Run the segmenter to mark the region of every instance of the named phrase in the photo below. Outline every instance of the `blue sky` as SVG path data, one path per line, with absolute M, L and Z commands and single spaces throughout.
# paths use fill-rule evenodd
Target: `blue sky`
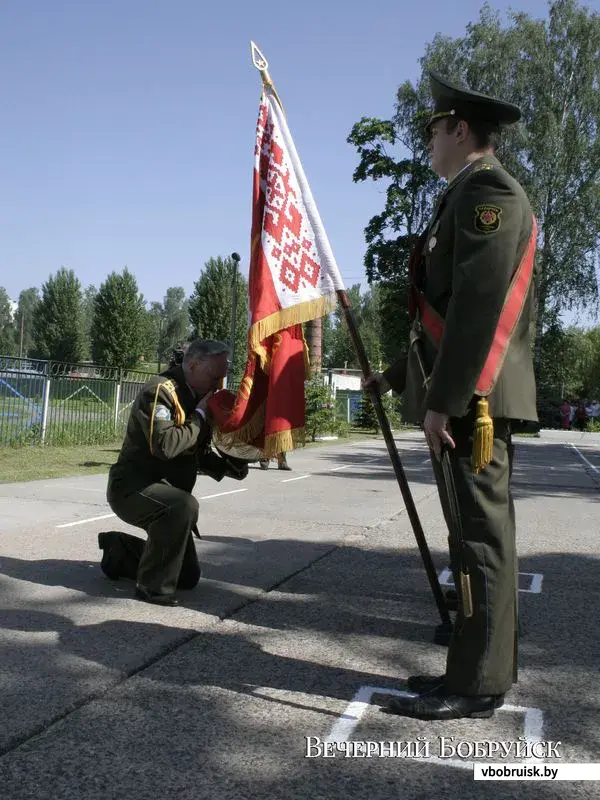
M 289 125 L 346 285 L 363 281 L 364 228 L 371 216 L 382 209 L 384 186 L 351 182 L 357 153 L 345 142 L 353 124 L 363 116 L 390 117 L 398 84 L 418 76 L 418 60 L 436 32 L 457 36 L 478 16 L 481 2 L 465 0 L 459 5 L 440 0 L 419 3 L 393 0 L 250 3 L 234 0 L 224 3 L 178 0 L 3 0 L 0 9 L 0 106 L 0 283 L 15 300 L 21 289 L 40 285 L 62 265 L 73 268 L 84 286 L 100 284 L 110 272 L 128 265 L 147 301 L 162 299 L 168 286 L 183 286 L 189 295 L 206 259 L 239 251 L 244 273 L 248 267 L 253 148 L 261 78 L 251 62 L 249 44 L 252 38 L 268 58 L 270 72 L 284 104 Z M 546 16 L 546 0 L 520 0 L 514 7 L 538 17 Z M 504 2 L 491 5 L 504 11 Z

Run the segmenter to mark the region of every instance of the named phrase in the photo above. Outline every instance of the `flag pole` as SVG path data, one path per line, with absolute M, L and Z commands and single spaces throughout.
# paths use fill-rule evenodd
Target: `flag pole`
M 378 420 L 401 492 L 426 572 L 442 622 L 442 630 L 438 629 L 436 636 L 442 644 L 450 633 L 452 624 L 448 609 L 414 501 L 398 451 L 382 401 L 380 393 L 376 387 L 369 387 L 369 389 Z M 371 376 L 371 369 L 361 336 L 355 321 L 347 294 L 341 289 L 337 293 L 356 354 L 365 379 Z
M 426 572 L 442 622 L 436 631 L 436 642 L 447 644 L 452 625 L 447 606 L 411 492 L 382 401 L 378 389 L 374 387 L 369 388 L 378 420 L 404 501 Z M 371 369 L 364 345 L 352 313 L 347 293 L 343 290 L 336 291 L 357 357 L 365 379 L 371 375 Z M 251 52 L 254 65 L 260 72 L 264 86 L 270 89 L 283 112 L 283 106 L 268 72 L 268 62 L 255 43 L 251 41 Z

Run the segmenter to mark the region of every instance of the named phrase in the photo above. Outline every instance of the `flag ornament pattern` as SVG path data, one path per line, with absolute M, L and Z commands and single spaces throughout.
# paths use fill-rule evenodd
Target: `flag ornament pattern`
M 304 436 L 304 381 L 308 374 L 308 352 L 301 324 L 331 312 L 337 306 L 337 290 L 345 289 L 329 242 L 282 110 L 271 87 L 264 85 L 259 108 L 254 157 L 250 270 L 248 284 L 250 316 L 246 370 L 235 400 L 219 392 L 212 400 L 210 406 L 219 431 L 220 445 L 224 448 L 240 443 L 253 445 L 269 457 L 293 448 Z
M 253 198 L 252 233 L 252 248 L 249 279 L 251 303 L 250 347 L 263 358 L 261 341 L 272 334 L 291 325 L 309 321 L 332 311 L 337 303 L 336 291 L 345 288 L 281 107 L 266 86 L 261 98 L 256 135 Z

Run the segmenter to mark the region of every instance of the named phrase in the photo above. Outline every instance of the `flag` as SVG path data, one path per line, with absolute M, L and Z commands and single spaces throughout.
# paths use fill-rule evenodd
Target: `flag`
M 265 83 L 261 97 L 256 132 L 252 204 L 251 251 L 248 285 L 250 318 L 248 337 L 248 358 L 243 378 L 236 398 L 219 393 L 211 400 L 210 407 L 223 444 L 246 443 L 260 449 L 266 458 L 291 449 L 304 438 L 304 382 L 309 374 L 308 349 L 302 333 L 302 324 L 331 312 L 337 304 L 337 291 L 345 288 L 281 107 L 271 85 Z

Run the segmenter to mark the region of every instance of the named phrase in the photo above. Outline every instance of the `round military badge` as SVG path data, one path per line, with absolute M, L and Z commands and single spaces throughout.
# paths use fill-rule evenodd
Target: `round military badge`
M 478 205 L 475 209 L 475 218 L 474 225 L 476 230 L 483 233 L 489 233 L 494 232 L 500 228 L 500 220 L 502 212 L 502 208 L 494 205 Z
M 431 236 L 428 242 L 428 248 L 430 253 L 433 250 L 437 243 L 437 239 L 436 236 Z

